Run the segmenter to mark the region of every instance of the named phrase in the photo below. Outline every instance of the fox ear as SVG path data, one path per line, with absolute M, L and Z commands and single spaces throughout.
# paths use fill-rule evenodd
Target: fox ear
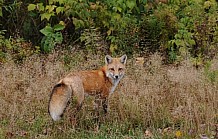
M 109 64 L 112 63 L 112 59 L 113 59 L 110 55 L 106 55 L 105 58 L 105 62 L 107 66 Z
M 120 58 L 120 61 L 122 64 L 126 64 L 127 59 L 127 55 L 126 54 L 124 55 Z

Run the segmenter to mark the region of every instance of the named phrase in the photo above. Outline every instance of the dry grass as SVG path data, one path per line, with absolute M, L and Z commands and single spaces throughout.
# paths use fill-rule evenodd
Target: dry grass
M 53 124 L 47 112 L 49 96 L 52 87 L 58 80 L 69 72 L 69 66 L 71 70 L 90 69 L 96 68 L 102 65 L 104 61 L 102 56 L 91 56 L 87 63 L 79 54 L 73 54 L 74 59 L 67 59 L 68 63 L 67 69 L 62 60 L 58 60 L 56 53 L 45 58 L 34 56 L 26 60 L 23 64 L 18 66 L 11 62 L 5 64 L 0 67 L 0 71 L 1 75 L 0 80 L 0 101 L 1 105 L 0 114 L 0 138 L 8 137 L 21 138 L 101 138 L 113 138 L 117 137 L 124 138 L 172 138 L 181 136 L 181 138 L 199 138 L 199 136 L 204 134 L 207 136 L 215 138 L 215 127 L 218 123 L 218 89 L 217 80 L 210 81 L 203 68 L 196 69 L 192 67 L 190 61 L 184 61 L 179 67 L 169 66 L 165 66 L 161 64 L 161 57 L 157 54 L 152 55 L 145 63 L 145 67 L 136 63 L 134 59 L 128 59 L 128 70 L 125 77 L 116 91 L 111 97 L 109 102 L 110 106 L 110 111 L 107 117 L 102 119 L 103 122 L 101 127 L 97 132 L 94 126 L 92 111 L 92 104 L 88 102 L 93 98 L 87 99 L 78 117 L 77 125 L 74 129 L 68 121 L 69 112 L 67 111 L 62 121 Z M 210 71 L 214 71 L 218 70 L 218 59 L 213 59 Z

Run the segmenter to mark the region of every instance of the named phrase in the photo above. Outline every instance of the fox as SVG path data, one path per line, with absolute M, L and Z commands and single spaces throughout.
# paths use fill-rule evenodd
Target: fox
M 76 99 L 76 104 L 77 102 L 75 109 L 73 113 L 75 115 L 78 113 L 81 108 L 86 95 L 89 95 L 94 96 L 95 100 L 95 109 L 98 110 L 99 106 L 102 105 L 103 110 L 106 115 L 108 111 L 108 99 L 110 95 L 114 93 L 115 89 L 123 77 L 125 73 L 125 67 L 127 59 L 127 55 L 124 55 L 118 58 L 113 58 L 109 55 L 105 55 L 105 64 L 104 66 L 97 70 L 87 70 L 69 73 L 68 75 L 63 78 L 54 86 L 50 95 L 48 110 L 49 113 L 53 121 L 57 121 L 61 119 L 66 108 L 71 99 L 75 97 Z

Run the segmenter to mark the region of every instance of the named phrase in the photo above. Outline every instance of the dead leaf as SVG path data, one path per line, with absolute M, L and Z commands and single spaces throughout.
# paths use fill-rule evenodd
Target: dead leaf
M 206 136 L 208 135 L 203 134 L 201 136 L 200 134 L 200 139 L 208 139 L 210 138 Z
M 152 137 L 153 136 L 152 132 L 147 129 L 144 133 L 144 136 L 147 137 Z
M 9 132 L 6 133 L 6 136 L 9 138 L 11 138 L 15 135 L 13 133 L 9 131 Z

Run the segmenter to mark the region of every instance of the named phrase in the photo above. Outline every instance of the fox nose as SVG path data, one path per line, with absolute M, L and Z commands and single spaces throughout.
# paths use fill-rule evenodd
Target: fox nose
M 118 79 L 120 77 L 117 75 L 115 75 L 115 79 Z

